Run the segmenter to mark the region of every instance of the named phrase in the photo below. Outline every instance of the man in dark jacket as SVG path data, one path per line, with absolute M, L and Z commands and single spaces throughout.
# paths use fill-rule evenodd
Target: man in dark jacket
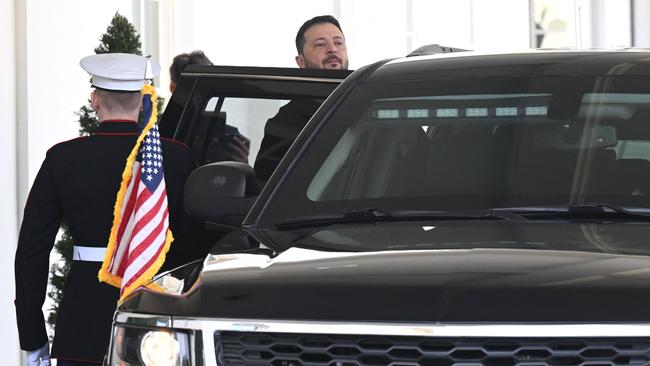
M 32 187 L 26 203 L 15 260 L 16 297 L 15 302 L 21 349 L 27 351 L 28 365 L 49 365 L 49 347 L 42 307 L 46 294 L 50 253 L 61 223 L 67 224 L 74 241 L 73 258 L 58 313 L 52 349 L 52 358 L 58 358 L 58 366 L 101 364 L 108 347 L 112 318 L 119 295 L 119 289 L 98 281 L 98 272 L 101 267 L 113 220 L 114 207 L 127 157 L 135 145 L 139 132 L 137 120 L 141 107 L 141 96 L 139 91 L 143 85 L 147 59 L 141 56 L 122 54 L 102 54 L 82 59 L 81 66 L 92 75 L 93 92 L 90 100 L 100 122 L 98 129 L 92 136 L 78 138 L 57 144 L 48 151 Z M 195 166 L 189 149 L 181 143 L 170 140 L 162 140 L 162 151 L 168 200 L 170 226 L 173 232 L 182 230 L 185 218 L 182 207 L 182 194 L 186 178 Z M 175 246 L 183 243 L 172 243 L 172 252 Z
M 210 143 L 205 159 L 202 163 L 221 161 L 235 161 L 247 163 L 250 147 L 250 140 L 245 136 L 239 133 L 238 128 L 224 123 L 222 135 L 218 137 Z M 209 58 L 199 49 L 189 53 L 182 53 L 175 56 L 169 69 L 170 73 L 170 84 L 169 88 L 170 92 L 174 92 L 183 72 L 185 68 L 191 65 L 213 65 Z
M 323 100 L 305 99 L 294 99 L 281 108 L 276 115 L 267 121 L 263 139 L 255 163 L 255 171 L 258 181 L 259 190 L 264 186 L 287 151 L 297 136 L 321 104 Z M 298 54 L 295 58 L 297 64 L 300 68 L 319 69 L 348 69 L 348 60 L 345 39 L 338 20 L 330 15 L 321 15 L 308 20 L 298 30 L 295 41 Z

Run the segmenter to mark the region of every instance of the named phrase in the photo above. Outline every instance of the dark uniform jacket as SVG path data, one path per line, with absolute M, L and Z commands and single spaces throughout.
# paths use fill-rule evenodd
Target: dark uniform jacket
M 48 152 L 28 196 L 15 259 L 16 298 L 15 302 L 21 349 L 34 350 L 44 345 L 48 340 L 42 311 L 47 285 L 50 252 L 61 223 L 67 224 L 75 245 L 106 248 L 113 220 L 113 211 L 127 157 L 134 146 L 138 133 L 137 123 L 130 121 L 103 121 L 94 135 L 75 139 L 55 145 Z M 109 344 L 112 318 L 120 290 L 97 280 L 101 262 L 73 261 L 66 282 L 55 328 L 55 335 L 52 348 L 52 357 L 74 360 L 101 362 Z M 182 194 L 186 178 L 195 166 L 189 149 L 182 143 L 162 139 L 164 169 L 171 229 L 177 240 L 173 242 L 168 258 L 178 251 L 185 219 L 182 207 Z M 179 257 L 170 259 L 181 261 Z
M 258 181 L 258 188 L 262 189 L 298 135 L 323 101 L 319 100 L 309 99 L 297 99 L 291 101 L 279 109 L 278 113 L 266 122 L 264 136 L 254 166 L 255 173 Z

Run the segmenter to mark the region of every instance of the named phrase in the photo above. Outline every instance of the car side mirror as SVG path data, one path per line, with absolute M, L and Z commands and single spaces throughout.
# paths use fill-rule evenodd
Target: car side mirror
M 249 194 L 254 191 L 256 183 L 254 171 L 252 167 L 244 163 L 228 161 L 208 164 L 195 169 L 189 176 L 185 184 L 184 205 L 186 212 L 193 217 L 233 228 L 238 228 L 257 197 Z

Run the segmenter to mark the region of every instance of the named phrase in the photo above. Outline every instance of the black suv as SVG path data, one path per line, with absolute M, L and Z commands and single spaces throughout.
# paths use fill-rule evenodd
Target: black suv
M 149 365 L 164 361 L 166 365 L 328 365 L 647 365 L 650 357 L 650 53 L 633 51 L 533 51 L 524 53 L 485 55 L 468 53 L 404 58 L 379 62 L 355 71 L 330 95 L 298 137 L 258 198 L 251 195 L 252 167 L 242 163 L 220 162 L 202 165 L 188 180 L 187 211 L 219 228 L 231 230 L 203 261 L 191 263 L 154 279 L 166 292 L 138 291 L 120 306 L 115 317 L 109 362 L 118 365 Z M 261 94 L 273 88 L 254 87 L 249 75 L 233 72 L 224 85 L 211 82 L 209 69 L 194 70 L 187 91 L 204 83 L 227 91 L 247 86 Z M 305 83 L 303 92 L 317 90 L 310 85 L 331 85 L 316 77 L 288 73 L 286 80 Z M 188 92 L 182 111 L 204 110 L 205 98 Z M 178 126 L 162 130 L 184 139 L 193 126 L 182 117 Z M 267 77 L 267 83 L 284 78 L 282 69 Z M 200 156 L 201 132 L 194 139 Z

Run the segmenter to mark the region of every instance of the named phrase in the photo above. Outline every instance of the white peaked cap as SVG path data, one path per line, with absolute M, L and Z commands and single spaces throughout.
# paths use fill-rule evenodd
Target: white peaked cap
M 91 75 L 91 84 L 97 88 L 115 91 L 140 91 L 144 84 L 147 71 L 147 64 L 150 63 L 151 71 L 150 69 L 149 77 L 158 75 L 160 71 L 160 66 L 156 63 L 145 57 L 132 54 L 118 53 L 105 53 L 84 57 L 80 62 L 80 66 Z

